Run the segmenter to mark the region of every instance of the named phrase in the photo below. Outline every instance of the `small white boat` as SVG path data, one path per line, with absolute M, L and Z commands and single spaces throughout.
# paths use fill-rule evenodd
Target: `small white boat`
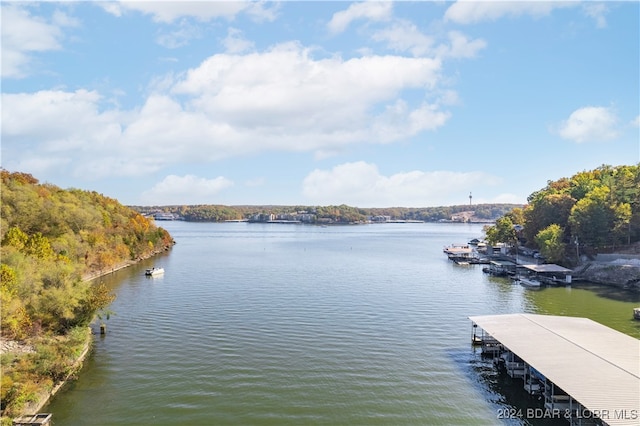
M 154 276 L 162 274 L 164 274 L 164 269 L 162 268 L 158 268 L 154 267 L 152 268 L 146 269 L 145 274 L 145 275 L 150 276 Z
M 541 282 L 537 280 L 529 278 L 521 277 L 520 277 L 515 281 L 518 283 L 524 286 L 529 287 L 539 287 L 541 286 Z

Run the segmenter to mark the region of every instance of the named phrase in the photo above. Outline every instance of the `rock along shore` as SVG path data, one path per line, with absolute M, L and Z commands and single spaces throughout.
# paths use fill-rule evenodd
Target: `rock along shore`
M 605 256 L 600 256 L 594 261 L 590 261 L 574 270 L 574 277 L 593 283 L 618 287 L 625 289 L 640 291 L 640 256 L 632 255 L 621 256 L 621 255 L 614 256 L 609 257 Z

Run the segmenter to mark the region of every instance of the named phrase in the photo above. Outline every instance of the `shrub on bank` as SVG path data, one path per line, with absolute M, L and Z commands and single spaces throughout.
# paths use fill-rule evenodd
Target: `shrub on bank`
M 38 338 L 33 341 L 34 352 L 12 353 L 3 353 L 1 358 L 2 372 L 2 382 L 0 388 L 0 397 L 3 416 L 12 417 L 18 416 L 31 404 L 37 403 L 47 397 L 52 390 L 54 385 L 66 379 L 78 369 L 77 360 L 90 343 L 90 329 L 86 327 L 76 327 L 64 336 L 47 336 Z

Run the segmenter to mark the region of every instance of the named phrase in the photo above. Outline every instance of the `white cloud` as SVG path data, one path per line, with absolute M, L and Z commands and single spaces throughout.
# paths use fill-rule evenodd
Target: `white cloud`
M 486 21 L 494 21 L 505 16 L 516 17 L 524 15 L 528 15 L 537 18 L 548 15 L 555 9 L 559 8 L 572 7 L 578 4 L 577 2 L 562 2 L 540 1 L 483 1 L 472 0 L 468 1 L 457 1 L 448 8 L 444 16 L 444 21 L 451 21 L 460 24 L 469 24 Z
M 60 11 L 55 11 L 50 23 L 45 18 L 32 16 L 28 8 L 24 5 L 13 2 L 9 3 L 3 2 L 1 7 L 2 21 L 1 33 L 2 41 L 2 64 L 1 68 L 2 78 L 22 78 L 34 72 L 33 61 L 33 55 L 38 52 L 43 52 L 62 49 L 63 29 L 65 27 L 77 26 L 79 22 Z
M 230 27 L 227 32 L 227 36 L 222 42 L 223 45 L 228 53 L 241 53 L 253 49 L 254 43 L 251 41 L 244 38 L 241 30 L 234 28 Z
M 432 51 L 432 47 L 434 43 L 433 37 L 427 36 L 418 29 L 416 25 L 409 21 L 403 20 L 398 20 L 386 28 L 375 32 L 372 37 L 374 41 L 385 42 L 390 49 L 401 52 L 410 52 L 415 56 L 422 56 Z
M 470 189 L 478 187 L 494 185 L 498 183 L 498 179 L 482 172 L 465 172 L 435 171 L 431 172 L 415 171 L 397 173 L 387 177 L 380 173 L 376 165 L 360 161 L 358 162 L 341 164 L 330 170 L 314 170 L 303 180 L 303 195 L 313 204 L 329 205 L 334 204 L 345 204 L 362 207 L 381 207 L 402 206 L 413 207 L 456 204 L 455 199 L 465 199 Z
M 31 94 L 3 94 L 2 130 L 3 150 L 5 154 L 5 164 L 11 168 L 37 173 L 49 169 L 56 164 L 72 165 L 73 168 L 101 162 L 105 153 L 112 153 L 113 143 L 117 143 L 121 137 L 121 127 L 124 117 L 116 110 L 101 112 L 98 107 L 101 97 L 96 91 L 79 90 L 74 92 L 54 91 L 42 91 Z M 88 178 L 96 174 L 95 170 L 89 170 Z
M 606 17 L 604 16 L 608 13 L 608 8 L 606 4 L 602 3 L 588 3 L 583 6 L 583 9 L 586 15 L 594 19 L 597 28 L 606 28 L 607 24 Z
M 348 9 L 335 13 L 327 25 L 330 32 L 335 34 L 345 31 L 348 26 L 355 20 L 360 19 L 366 19 L 374 21 L 383 21 L 389 19 L 392 12 L 393 4 L 389 2 L 367 1 L 367 2 L 354 3 L 349 6 Z
M 640 115 L 633 120 L 632 119 L 631 125 L 636 127 L 640 127 Z
M 261 147 L 294 150 L 328 149 L 354 142 L 379 142 L 384 141 L 373 131 L 375 119 L 389 114 L 374 111 L 391 107 L 397 103 L 401 92 L 411 90 L 422 92 L 437 87 L 440 81 L 440 62 L 432 59 L 391 56 L 373 56 L 343 60 L 337 57 L 314 60 L 311 49 L 306 49 L 293 42 L 276 46 L 267 52 L 244 55 L 221 54 L 212 56 L 196 68 L 189 71 L 172 89 L 175 94 L 194 96 L 188 104 L 188 110 L 196 110 L 222 121 L 237 131 L 255 136 Z M 424 106 L 405 109 L 403 117 L 405 122 L 398 121 L 394 130 L 399 134 L 407 135 L 403 127 L 412 115 L 424 111 Z M 441 115 L 435 114 L 436 121 L 426 121 L 414 129 L 434 128 L 442 125 Z M 431 105 L 430 110 L 437 112 L 437 106 Z
M 152 1 L 131 1 L 109 2 L 99 3 L 105 11 L 119 17 L 128 11 L 134 11 L 149 15 L 151 15 L 154 22 L 171 23 L 178 19 L 185 17 L 192 17 L 203 22 L 218 18 L 232 18 L 242 11 L 251 7 L 251 2 L 233 1 Z
M 451 114 L 442 108 L 446 100 L 438 100 L 440 80 L 440 62 L 432 59 L 395 56 L 370 56 L 346 60 L 336 57 L 315 60 L 310 49 L 291 43 L 277 46 L 266 52 L 243 55 L 221 54 L 212 56 L 197 67 L 177 77 L 170 75 L 153 83 L 153 91 L 139 108 L 128 111 L 115 109 L 95 91 L 78 90 L 74 92 L 54 91 L 3 95 L 2 135 L 3 149 L 14 164 L 19 164 L 29 157 L 34 165 L 41 159 L 67 161 L 73 174 L 89 179 L 110 176 L 139 176 L 179 162 L 201 163 L 269 151 L 294 152 L 313 152 L 319 157 L 337 152 L 354 143 L 392 143 L 444 125 Z M 407 94 L 418 95 L 418 100 L 404 99 Z M 447 99 L 455 98 L 450 92 L 444 92 Z
M 486 47 L 487 43 L 483 39 L 470 40 L 463 33 L 456 31 L 452 31 L 448 33 L 450 45 L 443 45 L 439 47 L 439 57 L 466 58 L 471 58 L 476 57 L 478 52 Z
M 409 52 L 415 56 L 425 56 L 429 55 L 441 58 L 471 58 L 476 56 L 478 52 L 486 47 L 486 43 L 483 39 L 470 40 L 462 33 L 458 31 L 452 31 L 447 34 L 448 38 L 448 43 L 442 43 L 436 46 L 434 37 L 428 36 L 419 30 L 413 23 L 403 20 L 398 20 L 386 28 L 375 32 L 372 36 L 373 40 L 386 43 L 387 47 L 393 50 L 401 52 Z
M 276 20 L 279 5 L 263 1 L 175 1 L 137 0 L 135 1 L 101 2 L 99 4 L 105 11 L 115 16 L 119 17 L 129 11 L 133 11 L 152 16 L 153 21 L 168 24 L 182 18 L 194 18 L 201 22 L 207 22 L 219 18 L 232 19 L 241 13 L 245 13 L 253 20 L 257 22 Z
M 208 179 L 202 178 L 192 175 L 179 176 L 173 175 L 169 175 L 155 185 L 150 190 L 143 192 L 141 198 L 143 202 L 149 205 L 203 204 L 215 204 L 217 194 L 230 187 L 233 186 L 233 182 L 228 179 L 221 176 L 213 179 Z
M 610 108 L 600 107 L 583 107 L 573 112 L 566 121 L 563 121 L 558 128 L 558 132 L 561 137 L 580 143 L 584 142 L 609 140 L 617 137 L 618 133 L 616 127 L 618 120 L 615 114 Z

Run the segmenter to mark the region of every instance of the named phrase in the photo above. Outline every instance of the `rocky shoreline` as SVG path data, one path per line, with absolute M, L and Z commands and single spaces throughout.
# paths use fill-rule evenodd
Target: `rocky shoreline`
M 624 289 L 640 291 L 640 257 L 630 257 L 626 258 L 618 258 L 614 260 L 599 260 L 587 262 L 574 270 L 574 277 L 591 283 L 618 287 Z

